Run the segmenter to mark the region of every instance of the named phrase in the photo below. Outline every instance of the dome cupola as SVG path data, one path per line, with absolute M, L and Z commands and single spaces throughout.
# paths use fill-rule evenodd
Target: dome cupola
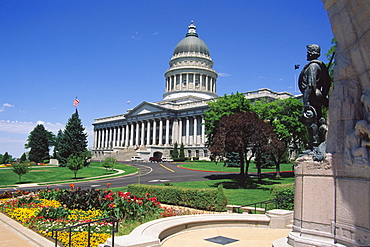
M 188 27 L 188 33 L 187 33 L 185 38 L 180 41 L 175 48 L 173 54 L 174 55 L 185 52 L 197 52 L 210 56 L 210 53 L 208 48 L 204 41 L 199 38 L 198 39 L 198 34 L 196 32 L 196 27 L 192 21 L 190 25 Z

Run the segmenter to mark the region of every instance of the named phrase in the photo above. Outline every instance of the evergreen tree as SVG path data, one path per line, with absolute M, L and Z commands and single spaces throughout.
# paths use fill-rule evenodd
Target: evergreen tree
M 26 161 L 27 159 L 27 157 L 25 153 L 24 152 L 20 158 L 20 163 L 22 163 Z
M 185 159 L 184 145 L 182 142 L 180 146 L 179 158 L 184 159 Z
M 2 155 L 1 164 L 6 164 L 10 163 L 10 160 L 8 152 L 5 152 L 3 156 Z
M 73 155 L 86 156 L 85 154 L 87 150 L 87 135 L 83 126 L 77 110 L 76 108 L 76 112 L 69 118 L 64 131 L 57 143 L 57 150 L 58 152 L 57 157 L 60 164 L 65 165 L 69 156 L 73 154 Z
M 240 167 L 240 158 L 239 153 L 235 152 L 229 152 L 224 156 L 226 156 L 226 160 L 224 164 L 225 166 L 230 167 Z
M 174 147 L 174 149 L 171 156 L 173 158 L 178 158 L 179 156 L 178 148 L 178 144 L 179 143 L 175 142 Z
M 27 140 L 27 144 L 25 144 L 25 148 L 30 148 L 29 156 L 29 160 L 32 161 L 39 163 L 50 158 L 49 153 L 49 147 L 53 145 L 53 140 L 54 136 L 53 136 L 52 132 L 46 130 L 42 124 L 38 124 L 30 133 Z

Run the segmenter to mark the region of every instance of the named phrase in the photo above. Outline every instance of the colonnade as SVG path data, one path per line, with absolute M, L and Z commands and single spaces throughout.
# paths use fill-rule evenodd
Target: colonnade
M 204 75 L 205 74 L 193 73 L 180 73 L 182 74 L 177 74 L 169 76 L 166 79 L 166 92 L 181 90 L 205 90 L 209 92 L 215 93 L 216 91 L 216 79 L 210 76 Z
M 206 142 L 204 120 L 203 116 L 187 116 L 189 117 L 173 118 L 161 118 L 127 122 L 116 126 L 100 128 L 96 125 L 94 131 L 94 149 L 112 149 L 116 147 L 132 147 L 153 145 L 164 146 L 168 146 L 172 145 L 176 142 L 179 144 L 183 143 L 186 146 L 198 146 L 202 145 Z

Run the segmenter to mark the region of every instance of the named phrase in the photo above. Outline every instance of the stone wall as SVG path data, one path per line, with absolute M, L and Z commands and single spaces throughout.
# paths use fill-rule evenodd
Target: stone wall
M 370 6 L 370 0 L 322 0 L 328 13 L 334 35 L 337 41 L 337 49 L 333 91 L 330 93 L 329 116 L 329 125 L 327 151 L 332 153 L 332 166 L 335 179 L 335 217 L 333 229 L 335 236 L 335 241 L 347 245 L 370 245 L 370 161 L 365 159 L 348 162 L 348 152 L 352 151 L 349 144 L 351 132 L 353 138 L 355 125 L 361 120 L 367 121 L 367 129 L 370 130 Z M 361 142 L 365 139 L 369 141 L 369 137 L 356 138 Z M 365 152 L 369 156 L 369 146 Z

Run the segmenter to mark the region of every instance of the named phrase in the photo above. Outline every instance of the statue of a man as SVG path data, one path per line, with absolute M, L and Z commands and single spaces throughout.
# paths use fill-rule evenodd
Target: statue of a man
M 327 96 L 330 88 L 331 82 L 326 65 L 317 58 L 320 56 L 320 46 L 315 44 L 307 45 L 307 60 L 308 62 L 300 73 L 298 84 L 303 96 L 304 107 L 301 120 L 307 127 L 309 131 L 310 144 L 308 149 L 312 151 L 320 145 L 319 129 L 321 125 L 319 121 L 322 117 L 322 106 L 328 107 L 328 100 Z

